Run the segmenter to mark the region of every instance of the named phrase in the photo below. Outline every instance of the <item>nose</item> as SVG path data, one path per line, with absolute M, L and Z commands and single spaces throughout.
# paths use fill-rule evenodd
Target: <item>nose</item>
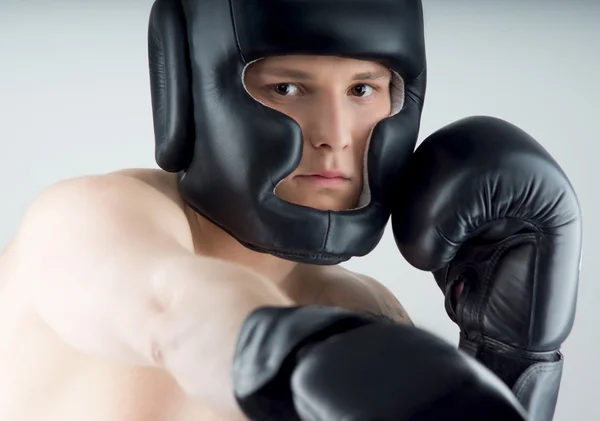
M 328 148 L 332 150 L 342 150 L 350 146 L 352 137 L 351 134 L 351 123 L 349 117 L 349 113 L 345 110 L 344 105 L 334 99 L 323 99 L 313 107 L 311 114 L 310 123 L 304 136 L 315 149 Z

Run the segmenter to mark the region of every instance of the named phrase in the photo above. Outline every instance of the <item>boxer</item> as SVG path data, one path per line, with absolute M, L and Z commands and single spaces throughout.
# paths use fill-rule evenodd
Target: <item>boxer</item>
M 237 412 L 230 375 L 237 332 L 250 311 L 265 305 L 287 306 L 316 304 L 340 307 L 389 318 L 401 324 L 412 324 L 403 307 L 384 286 L 370 278 L 335 265 L 317 265 L 291 261 L 245 247 L 223 229 L 192 209 L 180 195 L 177 176 L 164 171 L 128 169 L 117 173 L 67 180 L 50 187 L 29 207 L 17 235 L 0 259 L 0 277 L 4 282 L 0 304 L 2 340 L 0 394 L 0 420 L 176 421 L 247 418 Z M 318 209 L 347 210 L 357 202 L 362 189 L 362 156 L 371 126 L 390 113 L 390 71 L 376 62 L 331 57 L 292 56 L 268 58 L 246 69 L 246 88 L 258 101 L 293 117 L 300 123 L 305 140 L 301 165 L 277 187 L 277 197 Z M 310 81 L 284 74 L 291 71 L 308 75 Z M 335 170 L 344 175 L 329 178 Z M 216 173 L 210 179 L 218 185 Z
M 0 304 L 2 338 L 0 419 L 174 421 L 246 418 L 229 412 L 236 407 L 229 378 L 237 332 L 250 311 L 260 306 L 319 305 L 342 307 L 391 319 L 400 324 L 412 324 L 404 308 L 383 285 L 364 275 L 350 272 L 337 265 L 317 265 L 291 261 L 245 247 L 223 229 L 195 211 L 180 197 L 177 176 L 164 171 L 129 169 L 117 173 L 66 180 L 48 188 L 28 209 L 17 235 L 2 255 L 0 277 L 5 283 Z M 268 58 L 246 69 L 246 86 L 256 99 L 297 119 L 306 138 L 301 165 L 277 187 L 277 195 L 291 202 L 320 209 L 345 209 L 354 206 L 362 191 L 362 155 L 370 129 L 390 111 L 390 72 L 378 63 L 350 59 L 300 56 Z M 289 70 L 311 76 L 311 81 L 284 75 Z M 375 75 L 373 79 L 355 80 L 355 76 Z M 328 173 L 336 171 L 344 175 L 330 178 Z
M 389 291 L 373 279 L 341 269 L 339 263 L 368 253 L 377 245 L 397 200 L 396 189 L 416 144 L 425 89 L 426 68 L 421 4 L 413 0 L 310 1 L 260 0 L 156 0 L 149 24 L 149 56 L 157 162 L 162 171 L 126 170 L 113 174 L 68 180 L 50 187 L 29 207 L 16 236 L 2 256 L 3 370 L 5 380 L 1 387 L 0 416 L 12 419 L 185 420 L 189 419 L 318 420 L 337 418 L 408 420 L 525 420 L 528 414 L 502 381 L 480 362 L 414 326 Z
M 339 2 L 306 1 L 304 6 L 283 1 L 159 0 L 154 4 L 149 21 L 148 44 L 158 170 L 132 169 L 65 180 L 47 188 L 27 209 L 17 233 L 0 257 L 0 330 L 2 337 L 0 352 L 0 419 L 59 421 L 137 421 L 237 420 L 249 418 L 236 399 L 233 377 L 234 357 L 244 321 L 256 310 L 267 307 L 321 306 L 348 310 L 401 324 L 412 324 L 404 309 L 384 286 L 369 277 L 343 269 L 338 263 L 371 250 L 380 238 L 390 213 L 382 201 L 385 186 L 401 168 L 390 165 L 394 159 L 400 164 L 413 152 L 424 93 L 424 57 L 420 2 L 398 2 L 392 11 L 382 2 L 362 2 L 359 8 L 376 12 L 373 17 L 341 13 Z M 399 116 L 400 134 L 370 135 L 374 125 L 392 115 Z M 393 153 L 383 167 L 372 156 L 384 147 Z M 328 12 L 327 27 L 317 28 L 310 22 Z M 402 23 L 385 17 L 386 12 L 408 13 Z M 281 25 L 290 29 L 288 40 L 281 38 Z M 363 47 L 353 52 L 350 44 L 363 40 Z M 354 32 L 353 21 L 370 31 Z M 384 31 L 373 38 L 372 30 L 381 25 Z M 230 13 L 236 13 L 236 40 Z M 236 42 L 245 44 L 242 58 Z M 390 37 L 387 48 L 378 41 Z M 315 42 L 321 35 L 331 41 Z

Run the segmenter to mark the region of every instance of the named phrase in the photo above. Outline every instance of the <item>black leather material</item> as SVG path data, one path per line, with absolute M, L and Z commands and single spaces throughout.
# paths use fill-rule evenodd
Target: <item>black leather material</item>
M 524 131 L 500 119 L 479 116 L 463 119 L 434 133 L 417 149 L 397 190 L 397 204 L 392 216 L 392 224 L 397 245 L 408 262 L 420 269 L 431 271 L 446 297 L 446 311 L 461 329 L 460 347 L 482 362 L 513 388 L 527 376 L 529 391 L 518 394 L 535 420 L 551 420 L 560 382 L 560 346 L 572 330 L 576 306 L 582 242 L 582 219 L 577 197 L 566 175 L 546 150 Z M 556 374 L 544 376 L 526 374 L 535 366 L 544 367 Z M 464 289 L 457 303 L 453 299 L 454 287 L 464 281 Z
M 524 407 L 528 409 L 528 418 L 532 421 L 541 421 L 553 419 L 559 393 L 563 369 L 563 360 L 561 355 L 560 361 L 548 362 L 541 362 L 535 363 L 528 367 L 519 378 L 512 388 L 514 394 Z
M 163 169 L 178 173 L 181 195 L 192 208 L 225 230 L 249 248 L 297 261 L 318 264 L 333 264 L 370 252 L 380 240 L 389 217 L 389 191 L 412 152 L 418 135 L 426 82 L 426 64 L 421 1 L 411 0 L 157 0 L 152 9 L 149 26 L 149 55 L 157 163 Z M 380 61 L 399 74 L 405 82 L 405 103 L 399 113 L 382 121 L 374 128 L 367 156 L 371 201 L 366 207 L 340 212 L 328 212 L 300 206 L 279 199 L 274 193 L 275 186 L 296 168 L 302 155 L 302 135 L 299 126 L 290 118 L 255 101 L 243 87 L 242 72 L 247 64 L 259 58 L 285 54 L 333 55 Z
M 313 306 L 281 308 L 267 307 L 258 309 L 247 318 L 239 334 L 232 371 L 233 375 L 234 392 L 240 407 L 251 420 L 276 420 L 280 421 L 298 419 L 294 407 L 290 384 L 292 372 L 295 368 L 299 354 L 312 344 L 333 335 L 373 323 L 373 320 L 362 317 L 343 309 Z
M 356 315 L 341 309 L 317 307 L 259 309 L 250 316 L 242 328 L 236 353 L 233 374 L 236 399 L 249 419 L 258 421 L 277 420 L 330 421 L 334 420 L 447 421 L 452 420 L 523 421 L 527 419 L 524 410 L 502 381 L 475 360 L 444 341 L 422 330 L 409 326 L 383 322 L 377 319 Z

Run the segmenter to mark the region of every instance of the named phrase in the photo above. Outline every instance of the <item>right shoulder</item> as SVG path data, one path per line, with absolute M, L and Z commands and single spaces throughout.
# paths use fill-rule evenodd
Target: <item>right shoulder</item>
M 145 186 L 155 190 L 162 196 L 162 198 L 170 201 L 181 209 L 185 208 L 184 203 L 179 193 L 177 178 L 177 174 L 169 173 L 162 170 L 152 169 L 142 169 L 134 168 L 132 169 L 124 169 L 109 174 L 106 176 L 113 176 L 124 179 L 132 179 L 145 185 Z
M 78 222 L 96 223 L 109 220 L 113 222 L 112 226 L 117 227 L 129 224 L 143 224 L 174 235 L 185 244 L 190 242 L 190 226 L 181 200 L 177 191 L 177 183 L 174 175 L 156 170 L 122 170 L 113 173 L 83 176 L 60 181 L 46 188 L 32 203 L 28 208 L 21 224 L 24 231 L 46 231 L 52 224 L 66 225 L 71 219 L 76 226 Z
M 98 175 L 90 175 L 62 180 L 46 188 L 34 202 L 34 206 L 41 203 L 45 205 L 53 205 L 57 202 L 64 202 L 74 205 L 100 201 L 101 206 L 97 208 L 99 212 L 135 209 L 166 216 L 183 213 L 183 203 L 177 191 L 177 183 L 173 175 L 165 172 L 152 170 L 131 169 Z

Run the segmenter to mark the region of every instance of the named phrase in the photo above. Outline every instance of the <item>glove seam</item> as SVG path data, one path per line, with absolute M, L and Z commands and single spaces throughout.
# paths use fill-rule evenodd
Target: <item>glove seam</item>
M 562 365 L 562 360 L 555 362 L 544 362 L 535 364 L 525 371 L 522 377 L 518 379 L 514 387 L 513 388 L 513 392 L 517 398 L 523 397 L 521 394 L 527 390 L 527 386 L 534 380 L 536 375 L 542 373 L 554 372 L 559 371 Z

